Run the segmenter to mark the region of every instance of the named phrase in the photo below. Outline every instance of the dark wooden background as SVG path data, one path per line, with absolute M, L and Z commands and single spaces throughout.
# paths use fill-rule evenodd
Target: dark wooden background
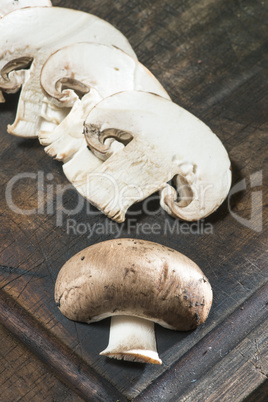
M 235 193 L 219 209 L 202 223 L 201 227 L 210 227 L 212 234 L 183 233 L 163 233 L 167 221 L 171 226 L 175 220 L 160 211 L 157 195 L 152 196 L 148 202 L 139 204 L 132 208 L 125 225 L 112 225 L 104 235 L 95 231 L 92 237 L 67 232 L 68 219 L 75 219 L 79 223 L 105 225 L 110 221 L 101 214 L 89 215 L 87 202 L 74 217 L 63 213 L 62 226 L 58 223 L 56 187 L 68 185 L 59 163 L 49 158 L 36 140 L 19 139 L 7 134 L 6 125 L 14 120 L 18 95 L 9 95 L 5 104 L 0 105 L 1 196 L 0 201 L 0 323 L 0 354 L 1 358 L 0 377 L 1 401 L 76 401 L 81 400 L 122 401 L 133 398 L 138 401 L 236 401 L 246 399 L 250 401 L 264 401 L 267 396 L 267 267 L 264 205 L 268 190 L 264 185 L 264 164 L 267 159 L 267 80 L 265 58 L 267 47 L 267 4 L 260 0 L 142 0 L 118 0 L 64 1 L 54 0 L 54 6 L 70 7 L 90 12 L 112 23 L 126 35 L 141 61 L 152 71 L 165 87 L 174 101 L 199 117 L 217 133 L 229 152 L 233 169 L 233 186 L 239 185 L 241 191 Z M 88 245 L 114 237 L 114 230 L 123 227 L 121 237 L 135 237 L 158 242 L 185 253 L 199 265 L 208 277 L 214 290 L 214 304 L 207 322 L 192 333 L 179 333 L 156 326 L 158 349 L 163 362 L 162 366 L 145 365 L 116 361 L 100 357 L 99 353 L 108 343 L 109 319 L 89 326 L 69 321 L 58 311 L 53 298 L 54 284 L 58 271 L 67 259 Z M 21 215 L 11 210 L 5 195 L 11 179 L 17 174 L 25 172 L 44 173 L 44 181 L 39 193 L 51 200 L 53 208 L 49 213 Z M 13 201 L 23 209 L 36 208 L 37 181 L 30 179 L 19 180 L 13 190 Z M 64 207 L 70 209 L 77 204 L 77 195 L 74 189 L 69 189 L 64 196 Z M 150 233 L 150 229 L 156 221 L 161 227 L 161 234 Z M 147 224 L 147 234 L 137 230 L 138 225 Z M 184 231 L 193 231 L 193 226 L 186 224 Z M 150 214 L 143 212 L 146 206 Z

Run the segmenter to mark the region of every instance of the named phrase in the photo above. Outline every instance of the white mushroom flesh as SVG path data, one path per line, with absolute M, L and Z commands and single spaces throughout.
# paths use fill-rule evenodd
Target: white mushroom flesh
M 154 92 L 166 98 L 170 98 L 156 78 L 138 61 L 121 50 L 112 46 L 90 43 L 77 43 L 61 49 L 50 56 L 44 65 L 41 74 L 41 84 L 50 102 L 62 107 L 73 107 L 68 115 L 54 131 L 44 129 L 41 123 L 39 134 L 39 139 L 42 145 L 46 146 L 45 150 L 51 156 L 64 162 L 68 161 L 68 167 L 64 164 L 63 168 L 67 177 L 80 192 L 84 194 L 83 186 L 86 186 L 86 178 L 95 168 L 96 164 L 100 164 L 99 160 L 103 155 L 95 151 L 93 156 L 87 145 L 83 133 L 83 123 L 90 110 L 102 99 L 117 92 L 134 89 Z M 122 149 L 122 145 L 116 141 L 112 140 L 110 146 L 113 152 Z M 84 168 L 81 163 L 77 164 L 76 152 L 83 153 Z M 76 92 L 79 88 L 87 93 L 80 100 Z M 88 153 L 88 161 L 85 160 Z
M 126 211 L 134 202 L 141 201 L 157 190 L 161 189 L 161 206 L 172 215 L 189 221 L 201 219 L 212 213 L 223 202 L 227 195 L 231 184 L 230 160 L 226 151 L 220 140 L 206 125 L 193 115 L 174 103 L 155 94 L 136 91 L 126 91 L 111 96 L 98 103 L 88 116 L 85 123 L 85 135 L 90 148 L 106 155 L 108 159 L 88 177 L 87 184 L 80 189 L 81 193 L 94 205 L 111 218 L 119 222 L 124 221 Z M 110 136 L 119 140 L 124 136 L 128 136 L 130 142 L 126 145 L 124 149 L 114 154 L 106 143 Z M 177 203 L 177 191 L 166 183 L 177 175 L 182 178 L 176 182 L 188 187 L 180 189 L 187 199 Z
M 42 66 L 50 54 L 63 46 L 85 40 L 117 46 L 132 56 L 136 57 L 126 38 L 113 26 L 97 17 L 84 12 L 69 9 L 54 7 L 33 7 L 20 9 L 9 13 L 0 20 L 0 34 L 2 46 L 0 52 L 0 89 L 7 92 L 15 92 L 22 86 L 15 122 L 8 127 L 8 132 L 17 136 L 36 137 L 39 125 L 40 114 L 44 97 L 40 84 L 40 75 Z M 59 121 L 62 117 L 60 111 Z
M 102 355 L 120 360 L 124 360 L 143 363 L 162 364 L 162 362 L 158 355 L 155 336 L 154 326 L 153 322 L 136 317 L 122 316 L 113 316 L 111 319 L 111 324 L 109 336 L 109 343 L 106 349 L 99 354 Z
M 49 0 L 1 0 L 0 9 L 0 18 L 1 18 L 5 15 L 17 9 L 23 8 L 26 7 L 31 7 L 42 6 L 51 7 L 52 5 L 51 1 Z M 0 103 L 4 103 L 6 101 L 1 90 L 0 93 Z
M 43 6 L 51 7 L 52 5 L 51 1 L 49 0 L 1 0 L 0 7 L 0 18 L 12 11 L 16 10 L 17 9 L 28 7 Z

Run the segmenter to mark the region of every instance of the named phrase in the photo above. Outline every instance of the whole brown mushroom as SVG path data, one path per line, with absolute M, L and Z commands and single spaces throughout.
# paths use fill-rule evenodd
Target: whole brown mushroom
M 182 331 L 192 330 L 205 321 L 209 313 L 212 302 L 212 289 L 207 279 L 197 265 L 184 255 L 174 250 L 153 242 L 134 239 L 116 239 L 99 243 L 82 250 L 68 261 L 62 268 L 57 278 L 55 289 L 55 299 L 62 313 L 67 317 L 72 320 L 90 323 L 112 316 L 109 346 L 100 354 L 119 359 L 162 364 L 157 354 L 154 330 L 154 322 L 170 329 Z

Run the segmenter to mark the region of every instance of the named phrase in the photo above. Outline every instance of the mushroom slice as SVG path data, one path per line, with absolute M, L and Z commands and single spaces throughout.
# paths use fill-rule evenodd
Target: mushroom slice
M 212 302 L 212 289 L 207 279 L 197 265 L 191 260 L 179 252 L 156 243 L 133 239 L 117 239 L 99 243 L 84 249 L 67 261 L 58 274 L 55 286 L 55 299 L 62 313 L 71 320 L 92 323 L 112 315 L 109 345 L 101 354 L 113 358 L 161 364 L 157 353 L 153 327 L 154 322 L 172 330 L 185 331 L 192 330 L 205 321 L 209 313 Z
M 81 189 L 83 194 L 94 205 L 111 218 L 119 222 L 124 221 L 126 211 L 134 202 L 141 201 L 157 190 L 161 190 L 161 206 L 172 215 L 189 221 L 201 219 L 212 213 L 223 201 L 227 196 L 231 182 L 230 160 L 226 151 L 220 140 L 206 125 L 193 115 L 174 103 L 155 94 L 138 91 L 126 91 L 111 96 L 98 103 L 88 116 L 85 123 L 85 135 L 89 147 L 109 156 L 110 152 L 106 144 L 107 139 L 118 134 L 119 142 L 123 132 L 134 139 L 120 151 L 113 155 L 108 159 L 88 177 L 87 184 Z M 182 199 L 177 203 L 177 192 L 166 183 L 174 177 L 178 177 L 176 182 L 180 184 Z
M 57 51 L 48 58 L 41 71 L 41 85 L 48 99 L 58 107 L 72 107 L 71 111 L 58 127 L 54 131 L 41 129 L 39 133 L 39 139 L 42 145 L 46 146 L 45 150 L 51 156 L 59 160 L 68 159 L 82 147 L 86 145 L 83 134 L 83 123 L 90 110 L 102 99 L 120 91 L 136 89 L 154 92 L 164 97 L 169 98 L 167 93 L 156 78 L 141 64 L 135 59 L 116 47 L 93 43 L 77 43 L 65 47 Z M 84 95 L 80 101 L 77 92 Z
M 5 15 L 14 10 L 26 7 L 45 6 L 49 7 L 53 6 L 50 0 L 18 0 L 14 1 L 10 0 L 1 0 L 0 11 L 0 18 L 1 18 Z M 6 101 L 1 90 L 0 93 L 0 103 L 4 103 Z
M 42 66 L 51 53 L 64 46 L 84 40 L 114 45 L 118 46 L 132 56 L 136 57 L 126 38 L 113 26 L 97 17 L 84 12 L 69 9 L 53 7 L 32 7 L 16 10 L 6 15 L 0 21 L 0 34 L 2 46 L 0 52 L 0 89 L 7 92 L 15 92 L 22 86 L 15 122 L 8 128 L 8 132 L 17 136 L 36 137 L 37 135 L 41 109 L 44 96 L 40 84 L 40 74 Z M 25 70 L 26 66 L 30 69 Z M 61 116 L 59 111 L 59 120 Z
M 51 1 L 49 0 L 1 0 L 0 11 L 0 18 L 9 13 L 17 9 L 28 7 L 44 6 L 51 7 L 52 5 Z

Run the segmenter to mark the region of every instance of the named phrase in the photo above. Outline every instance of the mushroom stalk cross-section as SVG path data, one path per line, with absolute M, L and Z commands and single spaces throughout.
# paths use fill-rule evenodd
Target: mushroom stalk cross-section
M 120 359 L 161 364 L 156 348 L 153 327 L 154 322 L 170 329 L 184 331 L 192 330 L 205 321 L 209 313 L 212 302 L 212 292 L 209 282 L 197 265 L 183 254 L 159 244 L 141 240 L 129 239 L 117 239 L 96 244 L 81 251 L 64 264 L 58 275 L 55 287 L 55 299 L 62 313 L 71 320 L 91 323 L 112 316 L 109 346 L 100 354 Z

